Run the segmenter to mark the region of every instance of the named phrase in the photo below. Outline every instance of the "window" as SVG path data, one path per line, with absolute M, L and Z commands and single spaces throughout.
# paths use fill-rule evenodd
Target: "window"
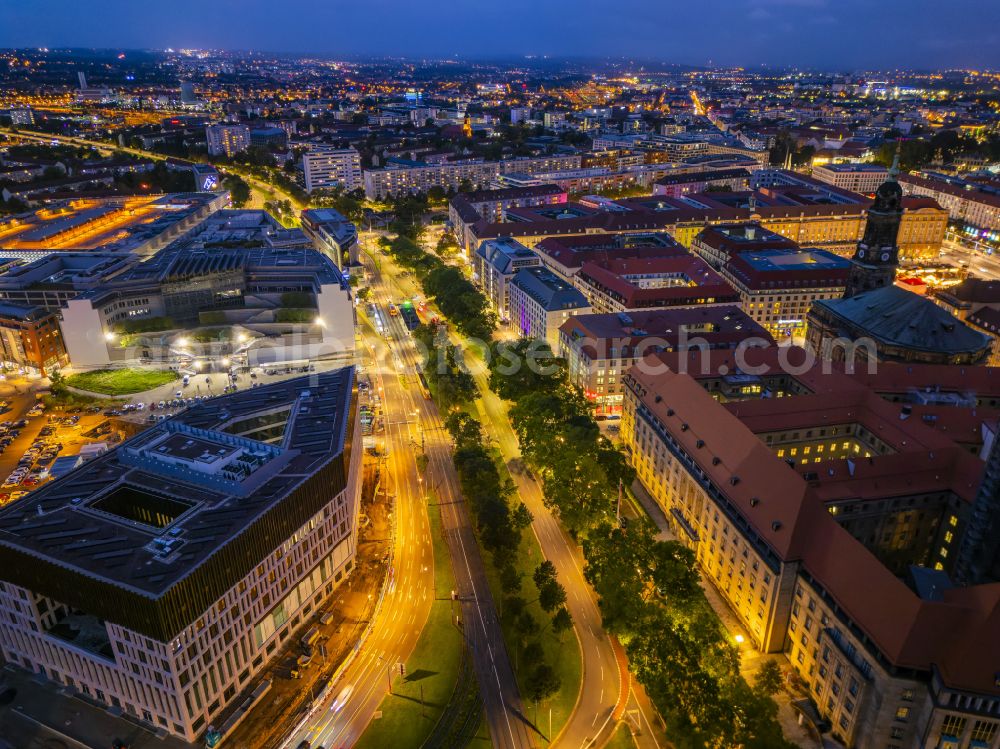
M 979 741 L 987 743 L 992 742 L 997 733 L 998 727 L 997 722 L 977 720 L 974 725 L 971 736 L 972 741 Z
M 902 706 L 897 709 L 895 716 L 896 720 L 904 722 L 908 720 L 910 709 L 909 707 Z

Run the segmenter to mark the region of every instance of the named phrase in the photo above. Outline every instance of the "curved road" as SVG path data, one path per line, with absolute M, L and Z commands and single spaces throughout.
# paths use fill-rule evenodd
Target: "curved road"
M 534 517 L 532 527 L 544 556 L 556 566 L 558 578 L 567 591 L 567 603 L 582 654 L 583 674 L 581 689 L 573 714 L 553 743 L 573 749 L 604 746 L 620 719 L 627 719 L 630 724 L 642 729 L 635 742 L 643 749 L 658 749 L 664 740 L 659 728 L 650 724 L 655 711 L 640 685 L 631 683 L 627 659 L 621 647 L 604 632 L 595 594 L 582 575 L 583 562 L 581 549 L 564 532 L 558 521 L 543 503 L 541 487 L 534 479 L 525 475 L 510 473 L 520 495 Z M 479 360 L 469 362 L 481 396 L 479 404 L 484 429 L 496 442 L 506 462 L 520 456 L 519 446 L 507 415 L 507 405 L 489 389 L 487 373 Z M 379 262 L 389 265 L 382 272 L 392 280 L 395 297 L 402 293 L 410 297 L 420 294 L 409 275 L 403 275 L 384 253 Z M 385 299 L 388 289 L 380 288 L 377 292 L 378 299 Z M 453 344 L 465 343 L 453 334 Z
M 8 128 L 0 128 L 0 131 L 28 139 L 46 143 L 57 142 L 70 145 L 87 146 L 108 151 L 119 151 L 135 156 L 155 160 L 166 160 L 168 156 L 158 153 L 79 137 L 69 136 L 51 135 L 34 131 L 19 130 L 15 133 Z M 230 172 L 243 178 L 252 187 L 250 204 L 246 208 L 263 209 L 263 203 L 269 198 L 289 201 L 294 207 L 301 208 L 300 202 L 289 193 L 285 192 L 279 187 L 266 182 L 239 168 L 227 164 L 227 166 L 216 166 L 220 173 L 225 174 Z M 175 157 L 180 162 L 189 160 Z
M 421 396 L 417 387 L 420 358 L 410 334 L 400 317 L 391 317 L 378 305 L 390 339 L 395 370 L 401 372 L 409 387 L 408 413 L 414 414 L 418 428 L 417 448 L 424 450 L 428 460 L 426 475 L 427 489 L 437 497 L 456 582 L 463 631 L 473 662 L 493 746 L 502 749 L 534 747 L 536 733 L 527 722 L 517 683 L 506 649 L 478 543 L 474 535 L 468 509 L 463 500 L 451 453 L 451 443 L 435 404 Z M 385 300 L 389 294 L 389 289 L 375 262 L 367 265 L 372 277 L 371 288 L 376 299 Z
M 395 491 L 393 561 L 383 595 L 366 639 L 356 647 L 354 659 L 334 677 L 324 694 L 315 701 L 308 717 L 285 743 L 285 747 L 297 747 L 300 741 L 309 741 L 312 746 L 338 747 L 351 745 L 361 735 L 386 695 L 391 674 L 412 652 L 427 619 L 434 595 L 433 556 L 427 510 L 420 491 L 415 456 L 412 448 L 413 430 L 407 418 L 412 397 L 386 366 L 384 352 L 373 348 L 374 364 L 367 368 L 382 397 L 387 457 L 381 480 L 388 481 L 387 492 Z M 349 685 L 352 689 L 350 697 L 340 709 L 333 709 L 334 699 Z M 373 336 L 364 336 L 370 343 Z

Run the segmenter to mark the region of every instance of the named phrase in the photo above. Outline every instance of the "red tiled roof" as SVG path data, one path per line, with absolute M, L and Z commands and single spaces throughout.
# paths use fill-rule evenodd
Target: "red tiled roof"
M 740 301 L 738 295 L 726 281 L 701 259 L 690 255 L 666 257 L 612 259 L 606 262 L 585 262 L 577 275 L 582 282 L 605 291 L 629 309 L 634 308 L 706 303 L 709 298 L 716 303 Z M 656 288 L 643 288 L 625 276 L 641 274 L 681 274 L 695 285 L 675 286 Z

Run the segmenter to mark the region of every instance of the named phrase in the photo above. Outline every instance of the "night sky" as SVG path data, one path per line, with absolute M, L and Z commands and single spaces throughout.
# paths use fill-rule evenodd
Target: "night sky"
M 1000 2 L 993 0 L 562 0 L 354 0 L 161 0 L 149 4 L 130 0 L 0 0 L 0 47 L 69 46 L 134 48 L 199 47 L 318 53 L 333 56 L 384 55 L 480 58 L 513 57 L 527 54 L 582 57 L 625 56 L 696 65 L 799 65 L 841 70 L 901 67 L 1000 67 Z

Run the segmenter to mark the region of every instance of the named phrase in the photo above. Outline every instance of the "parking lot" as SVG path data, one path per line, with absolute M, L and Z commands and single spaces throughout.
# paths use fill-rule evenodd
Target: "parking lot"
M 51 479 L 48 472 L 58 457 L 77 454 L 84 445 L 96 442 L 115 442 L 119 437 L 110 425 L 101 411 L 74 409 L 75 413 L 62 411 L 49 414 L 40 410 L 32 403 L 25 408 L 3 414 L 9 418 L 0 423 L 0 480 L 4 481 L 0 489 L 0 505 L 19 498 Z

